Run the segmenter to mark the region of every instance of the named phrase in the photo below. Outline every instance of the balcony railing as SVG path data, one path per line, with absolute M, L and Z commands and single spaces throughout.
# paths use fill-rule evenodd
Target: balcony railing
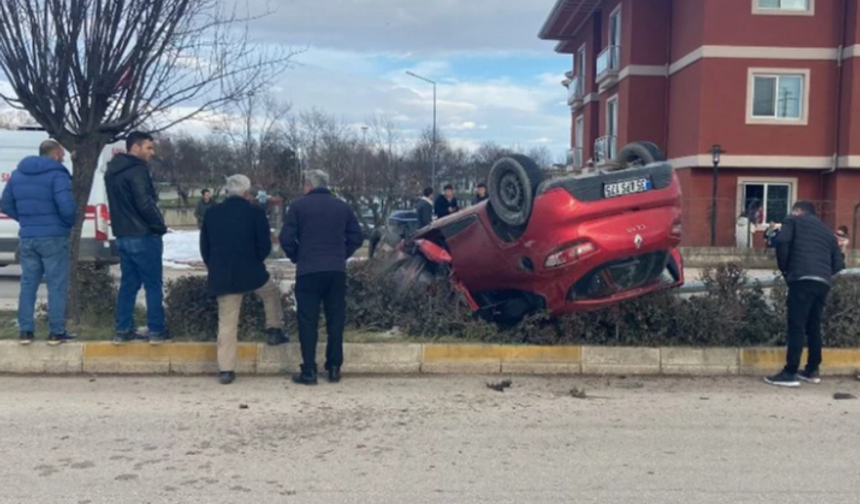
M 608 80 L 617 79 L 620 65 L 620 46 L 607 46 L 598 56 L 596 62 L 596 82 L 600 84 Z
M 594 159 L 596 164 L 601 164 L 606 162 L 615 157 L 617 144 L 617 137 L 612 135 L 596 138 L 594 145 Z
M 576 169 L 582 168 L 584 165 L 584 149 L 581 147 L 574 147 L 570 150 L 571 158 L 571 168 Z
M 568 105 L 575 107 L 582 105 L 583 97 L 583 84 L 581 76 L 574 76 L 570 81 L 567 87 L 568 89 Z

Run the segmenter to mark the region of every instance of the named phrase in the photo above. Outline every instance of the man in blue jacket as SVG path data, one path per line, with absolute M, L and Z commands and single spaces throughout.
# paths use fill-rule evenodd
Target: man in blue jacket
M 305 196 L 290 205 L 280 237 L 280 242 L 286 255 L 297 267 L 296 294 L 300 340 L 303 360 L 300 373 L 292 377 L 295 383 L 314 386 L 317 382 L 316 349 L 317 345 L 320 305 L 324 306 L 328 339 L 327 343 L 325 368 L 328 372 L 328 380 L 333 383 L 340 381 L 340 371 L 343 360 L 343 334 L 345 323 L 346 299 L 346 261 L 361 247 L 363 240 L 362 233 L 355 214 L 349 205 L 335 197 L 328 188 L 329 177 L 324 171 L 312 170 L 306 174 Z
M 18 222 L 20 227 L 18 252 L 22 271 L 18 311 L 18 319 L 21 344 L 26 345 L 33 343 L 35 330 L 34 313 L 40 280 L 45 276 L 48 288 L 49 330 L 48 345 L 58 345 L 74 338 L 66 332 L 65 315 L 69 274 L 69 234 L 75 223 L 76 209 L 71 190 L 71 175 L 63 164 L 65 151 L 56 141 L 48 140 L 40 145 L 39 156 L 30 156 L 21 161 L 4 189 L 2 197 L 2 209 L 5 214 Z

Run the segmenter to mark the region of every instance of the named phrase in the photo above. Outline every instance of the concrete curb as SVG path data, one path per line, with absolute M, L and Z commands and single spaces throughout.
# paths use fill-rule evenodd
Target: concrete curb
M 597 375 L 614 374 L 637 375 L 705 376 L 760 375 L 777 371 L 784 364 L 785 348 L 604 347 L 584 346 L 540 346 L 479 344 L 349 343 L 344 346 L 345 360 L 343 372 L 355 374 L 476 374 Z M 82 342 L 50 347 L 40 341 L 24 348 L 15 341 L 0 341 L 0 373 L 17 374 L 212 374 L 217 372 L 217 346 L 213 343 L 176 343 L 154 346 L 142 343 L 114 346 L 109 342 Z M 252 342 L 239 345 L 237 372 L 243 374 L 282 374 L 295 371 L 301 360 L 300 346 L 295 342 L 275 348 Z M 860 372 L 860 349 L 825 349 L 822 375 L 848 375 Z M 324 360 L 325 348 L 321 344 L 317 353 L 320 364 Z

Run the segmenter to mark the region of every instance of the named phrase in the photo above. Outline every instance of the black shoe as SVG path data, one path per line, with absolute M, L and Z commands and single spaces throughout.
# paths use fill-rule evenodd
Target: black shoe
M 48 345 L 53 346 L 57 346 L 63 343 L 74 341 L 76 337 L 65 332 L 61 334 L 50 334 L 48 337 Z
M 22 332 L 19 336 L 19 340 L 20 344 L 25 346 L 33 343 L 35 339 L 34 333 L 30 332 Z
M 172 337 L 167 330 L 161 333 L 149 333 L 148 337 L 150 345 L 158 345 L 172 341 Z
M 235 371 L 229 371 L 225 372 L 219 372 L 219 382 L 223 385 L 228 385 L 232 383 L 235 379 Z
M 800 380 L 796 374 L 789 373 L 784 370 L 776 375 L 764 378 L 766 383 L 777 386 L 794 388 L 800 386 L 801 384 Z
M 805 370 L 798 373 L 798 377 L 801 381 L 812 384 L 820 384 L 821 380 L 819 371 L 809 371 Z
M 266 330 L 267 336 L 267 344 L 270 346 L 277 346 L 288 343 L 290 340 L 286 335 L 283 329 L 270 328 Z
M 318 384 L 317 373 L 314 371 L 310 371 L 302 370 L 300 374 L 293 375 L 292 380 L 294 383 L 302 385 L 308 385 L 310 386 Z
M 332 383 L 336 383 L 340 382 L 341 378 L 341 370 L 339 366 L 333 366 L 328 369 L 328 382 Z
M 129 331 L 127 332 L 117 332 L 114 337 L 112 341 L 113 345 L 122 345 L 133 342 L 138 341 L 146 340 L 147 339 L 134 331 Z

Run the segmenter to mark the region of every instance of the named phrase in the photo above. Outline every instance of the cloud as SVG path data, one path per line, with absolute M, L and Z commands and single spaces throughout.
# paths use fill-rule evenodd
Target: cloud
M 537 33 L 557 0 L 353 0 L 337 2 L 329 0 L 242 0 L 241 5 L 247 2 L 252 13 L 259 14 L 274 8 L 274 12 L 254 23 L 254 32 L 267 40 L 300 46 L 314 46 L 368 52 L 397 52 L 405 55 L 425 57 L 429 55 L 471 52 L 547 52 L 552 50 L 552 43 L 538 40 Z

